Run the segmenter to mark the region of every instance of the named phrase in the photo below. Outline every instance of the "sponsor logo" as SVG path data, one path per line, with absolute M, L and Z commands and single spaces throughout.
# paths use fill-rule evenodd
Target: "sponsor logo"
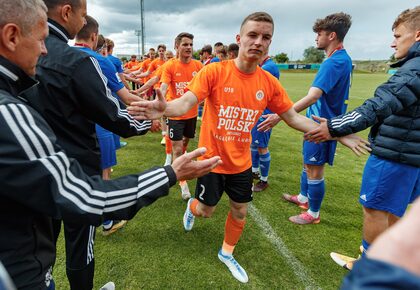
M 259 102 L 260 101 L 264 98 L 264 92 L 261 90 L 260 90 L 256 92 L 256 98 Z
M 365 194 L 361 195 L 360 194 L 360 199 L 366 202 L 367 200 L 367 198 Z
M 312 162 L 317 162 L 318 160 L 314 157 L 313 157 L 308 160 Z
M 195 70 L 192 74 L 193 78 L 197 73 Z

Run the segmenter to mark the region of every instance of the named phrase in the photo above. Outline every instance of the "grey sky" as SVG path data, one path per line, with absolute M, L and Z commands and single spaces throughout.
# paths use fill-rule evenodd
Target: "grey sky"
M 145 16 L 146 49 L 163 43 L 172 48 L 174 39 L 177 34 L 184 31 L 195 34 L 194 48 L 199 49 L 205 44 L 213 44 L 218 41 L 228 44 L 234 42 L 243 18 L 254 11 L 266 11 L 273 16 L 275 23 L 275 31 L 270 50 L 271 56 L 280 52 L 286 52 L 292 60 L 301 58 L 304 49 L 314 44 L 315 35 L 312 31 L 312 25 L 317 18 L 322 18 L 329 14 L 342 11 L 352 16 L 353 24 L 345 40 L 345 46 L 354 60 L 369 59 L 388 59 L 393 52 L 390 46 L 392 39 L 391 26 L 397 15 L 405 9 L 414 7 L 419 2 L 410 0 L 347 0 L 271 0 L 267 1 L 249 0 L 206 0 L 194 1 L 180 0 L 176 1 L 162 0 L 144 0 Z M 134 29 L 139 29 L 140 23 L 140 0 L 88 0 L 88 13 L 99 21 L 101 33 L 113 39 L 116 45 L 115 54 L 128 54 L 137 53 L 137 38 L 134 33 Z

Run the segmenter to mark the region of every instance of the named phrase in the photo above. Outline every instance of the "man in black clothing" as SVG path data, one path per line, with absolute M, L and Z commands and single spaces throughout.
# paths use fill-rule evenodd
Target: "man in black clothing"
M 54 289 L 51 272 L 55 259 L 55 245 L 51 217 L 55 219 L 71 220 L 78 224 L 99 225 L 105 219 L 131 219 L 139 209 L 152 203 L 157 199 L 168 194 L 169 187 L 175 184 L 177 179 L 191 179 L 208 172 L 220 162 L 220 158 L 203 161 L 191 161 L 196 157 L 203 154 L 205 150 L 198 149 L 181 157 L 170 166 L 155 168 L 136 174 L 105 182 L 99 175 L 91 176 L 85 173 L 77 160 L 66 155 L 49 125 L 41 115 L 28 104 L 24 94 L 34 90 L 37 82 L 29 76 L 34 76 L 38 57 L 47 53 L 44 41 L 48 33 L 46 7 L 41 0 L 1 0 L 0 5 L 0 125 L 2 129 L 0 136 L 0 226 L 0 259 L 11 276 L 18 289 Z
M 44 117 L 57 137 L 57 142 L 66 152 L 69 156 L 78 160 L 82 168 L 90 177 L 101 173 L 100 162 L 100 152 L 95 131 L 95 123 L 116 134 L 125 137 L 144 134 L 151 128 L 151 121 L 140 122 L 133 120 L 122 106 L 111 94 L 105 83 L 105 78 L 102 74 L 96 59 L 77 49 L 70 47 L 67 43 L 69 39 L 73 39 L 86 22 L 86 0 L 44 0 L 48 10 L 48 17 L 49 35 L 46 40 L 46 48 L 50 51 L 48 55 L 40 57 L 37 67 L 37 78 L 40 82 L 37 93 L 29 93 L 25 95 L 30 105 L 34 108 Z M 82 225 L 72 220 L 65 220 L 64 229 L 66 248 L 66 271 L 70 284 L 71 289 L 78 290 L 92 289 L 93 285 L 94 266 L 93 243 L 95 231 L 94 226 Z M 54 234 L 58 237 L 62 221 L 56 221 Z

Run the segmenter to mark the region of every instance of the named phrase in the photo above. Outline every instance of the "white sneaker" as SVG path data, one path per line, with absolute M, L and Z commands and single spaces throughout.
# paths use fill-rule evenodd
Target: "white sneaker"
M 115 286 L 114 282 L 109 282 L 107 283 L 100 288 L 99 290 L 115 290 Z
M 188 201 L 187 205 L 183 218 L 183 223 L 185 231 L 191 231 L 192 227 L 193 227 L 195 218 L 193 214 L 190 209 L 190 206 L 191 202 L 195 199 L 191 198 Z
M 182 199 L 186 201 L 190 199 L 191 198 L 191 194 L 189 190 L 189 188 L 187 182 L 186 182 L 181 185 L 180 184 L 181 190 L 181 195 Z
M 164 166 L 171 165 L 172 161 L 172 156 L 171 154 L 167 154 L 166 157 Z
M 230 255 L 226 256 L 222 254 L 222 250 L 220 249 L 218 253 L 218 257 L 220 261 L 224 263 L 228 268 L 234 277 L 235 278 L 239 281 L 243 283 L 247 283 L 249 279 L 248 278 L 247 274 L 245 271 L 234 258 L 233 255 Z

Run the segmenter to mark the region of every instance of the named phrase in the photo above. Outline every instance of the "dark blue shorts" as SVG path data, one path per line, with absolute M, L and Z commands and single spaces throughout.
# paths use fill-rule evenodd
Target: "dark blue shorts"
M 101 157 L 101 169 L 105 169 L 117 165 L 116 154 L 115 141 L 113 133 L 103 128 L 98 125 L 96 125 L 96 127 L 97 137 L 100 149 Z
M 336 141 L 323 142 L 319 144 L 312 143 L 314 142 L 303 141 L 303 147 L 302 151 L 304 164 L 313 165 L 323 165 L 327 163 L 332 166 L 333 164 L 337 143 Z
M 389 212 L 399 217 L 403 216 L 409 203 L 412 203 L 420 194 L 420 168 L 381 158 L 372 154 L 368 159 L 365 166 L 360 193 L 359 201 L 364 207 Z

